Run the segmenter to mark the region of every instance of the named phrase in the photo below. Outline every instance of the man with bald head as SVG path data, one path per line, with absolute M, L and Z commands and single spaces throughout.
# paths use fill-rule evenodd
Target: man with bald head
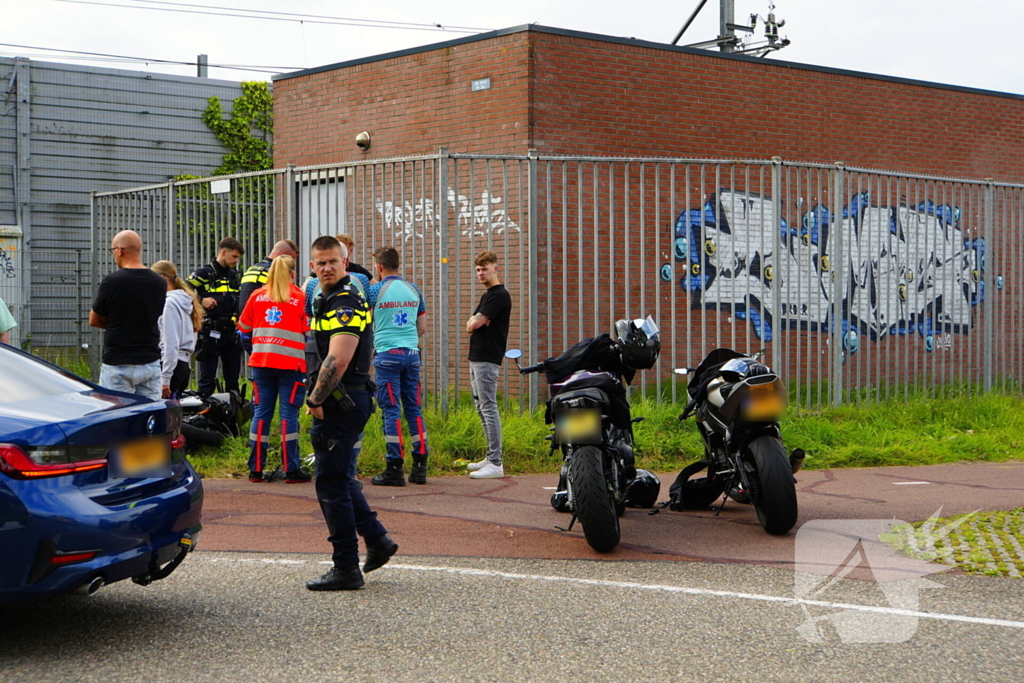
M 167 286 L 164 278 L 146 267 L 141 260 L 142 240 L 135 231 L 127 230 L 117 234 L 111 242 L 110 250 L 118 269 L 103 278 L 89 314 L 89 325 L 105 330 L 99 384 L 107 388 L 157 399 L 161 398 L 160 334 L 158 321 L 163 309 Z
M 239 292 L 237 313 L 240 316 L 245 307 L 247 301 L 253 292 L 266 284 L 268 272 L 274 258 L 281 255 L 287 255 L 298 261 L 298 247 L 292 239 L 284 239 L 275 243 L 269 255 L 247 269 L 242 278 Z

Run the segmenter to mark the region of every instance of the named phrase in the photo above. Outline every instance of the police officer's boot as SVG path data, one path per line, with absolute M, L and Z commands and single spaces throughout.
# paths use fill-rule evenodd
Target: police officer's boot
M 388 458 L 385 471 L 380 474 L 376 475 L 371 478 L 371 484 L 379 486 L 405 486 L 406 482 L 403 472 L 403 459 L 398 459 Z
M 413 455 L 413 464 L 408 479 L 409 483 L 420 484 L 426 484 L 427 455 Z

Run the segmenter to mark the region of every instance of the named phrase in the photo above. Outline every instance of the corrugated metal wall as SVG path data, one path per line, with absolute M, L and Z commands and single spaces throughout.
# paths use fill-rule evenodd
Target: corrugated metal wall
M 90 272 L 90 192 L 161 182 L 182 174 L 208 176 L 221 164 L 225 150 L 201 119 L 210 95 L 221 97 L 226 113 L 241 90 L 239 83 L 149 73 L 0 58 L 0 225 L 18 225 L 24 234 L 26 306 L 15 312 L 21 322 L 21 344 L 30 333 L 32 347 L 74 347 L 78 302 L 65 291 L 70 273 L 62 273 L 65 263 L 69 271 L 76 270 L 68 255 L 84 249 L 86 279 Z M 90 280 L 80 284 L 85 291 L 94 291 Z

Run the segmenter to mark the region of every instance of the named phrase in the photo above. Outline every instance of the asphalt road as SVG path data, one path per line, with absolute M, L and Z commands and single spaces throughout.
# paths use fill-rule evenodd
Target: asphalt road
M 934 586 L 921 589 L 917 608 L 895 613 L 879 582 L 842 579 L 809 604 L 794 601 L 799 573 L 773 566 L 677 562 L 451 558 L 396 556 L 392 564 L 370 575 L 365 589 L 350 593 L 311 593 L 302 584 L 327 568 L 324 554 L 261 554 L 211 551 L 196 551 L 171 578 L 144 588 L 124 581 L 87 598 L 69 597 L 0 609 L 0 679 L 5 683 L 28 681 L 215 681 L 222 683 L 265 681 L 806 681 L 1015 681 L 1024 679 L 1024 592 L 1019 581 L 951 574 L 929 576 Z M 836 618 L 817 622 L 819 642 L 809 642 L 808 618 L 830 615 Z M 849 643 L 888 638 L 893 642 Z

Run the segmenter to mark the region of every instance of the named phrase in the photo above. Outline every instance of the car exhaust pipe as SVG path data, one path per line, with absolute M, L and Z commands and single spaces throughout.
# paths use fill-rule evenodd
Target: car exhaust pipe
M 73 592 L 75 595 L 88 596 L 94 595 L 104 584 L 102 577 L 95 577 L 90 581 L 83 584 Z
M 790 461 L 792 472 L 795 475 L 800 470 L 805 459 L 805 451 L 802 449 L 795 449 L 790 456 Z

